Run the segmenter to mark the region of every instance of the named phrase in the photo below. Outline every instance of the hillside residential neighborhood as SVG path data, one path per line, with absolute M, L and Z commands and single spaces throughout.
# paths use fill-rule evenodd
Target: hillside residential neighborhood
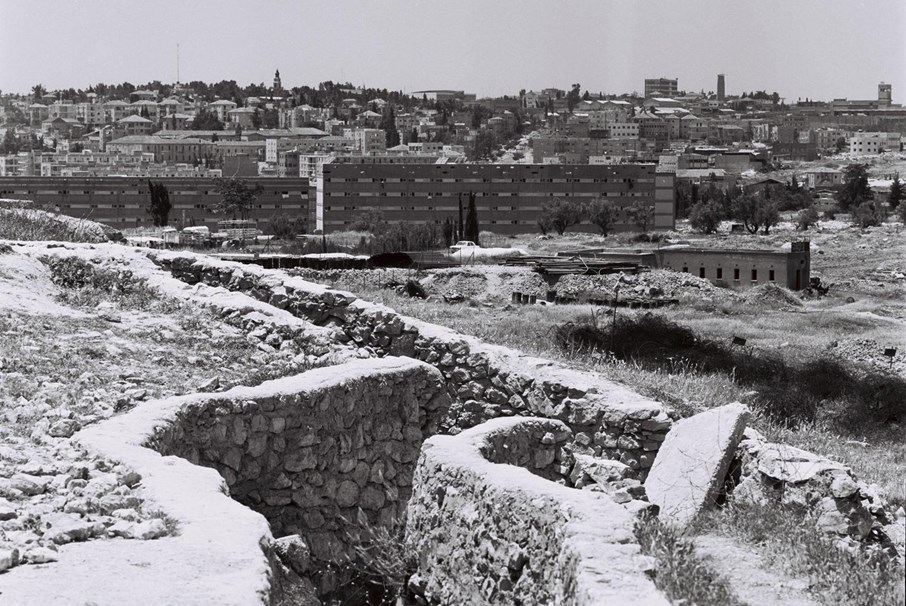
M 906 4 L 905 0 L 625 1 L 398 0 L 158 2 L 0 0 L 0 606 L 906 606 Z
M 478 208 L 490 222 L 486 229 L 508 234 L 531 229 L 548 198 L 611 199 L 623 211 L 638 200 L 658 210 L 654 229 L 668 229 L 696 202 L 678 192 L 672 205 L 654 201 L 654 176 L 680 193 L 716 187 L 725 193 L 769 182 L 771 171 L 795 166 L 794 177 L 822 207 L 843 185 L 843 158 L 858 160 L 901 151 L 906 140 L 906 108 L 893 102 L 892 85 L 879 83 L 875 99 L 791 100 L 763 91 L 727 93 L 727 75 L 718 74 L 715 93 L 684 91 L 676 78 L 645 78 L 643 94 L 595 94 L 575 84 L 569 89 L 522 90 L 497 98 L 480 98 L 461 90 L 419 90 L 408 94 L 324 81 L 315 87 L 284 85 L 277 69 L 271 83 L 240 87 L 233 81 L 164 84 L 157 81 L 138 88 L 128 83 L 52 91 L 36 84 L 30 95 L 4 94 L 0 100 L 0 196 L 51 203 L 65 215 L 93 218 L 119 228 L 149 226 L 143 179 L 167 179 L 174 212 L 168 221 L 179 228 L 216 220 L 201 203 L 217 178 L 241 178 L 269 184 L 248 217 L 264 226 L 275 213 L 304 218 L 309 231 L 346 229 L 363 210 L 386 212 L 389 221 L 443 222 L 456 207 L 452 198 L 476 191 Z M 335 175 L 354 165 L 356 187 L 334 185 L 351 179 Z M 871 186 L 884 194 L 894 175 L 881 175 Z M 603 185 L 618 182 L 642 186 L 630 192 Z M 520 187 L 501 188 L 493 184 L 514 178 Z M 630 228 L 625 212 L 617 221 L 617 230 Z M 652 176 L 633 180 L 640 170 Z M 425 185 L 387 186 L 397 182 Z

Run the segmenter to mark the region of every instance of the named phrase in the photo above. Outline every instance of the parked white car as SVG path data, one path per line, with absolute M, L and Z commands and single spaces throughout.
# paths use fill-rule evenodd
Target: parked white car
M 469 252 L 474 250 L 480 248 L 480 247 L 472 241 L 459 241 L 454 244 L 450 248 L 451 253 L 462 252 Z

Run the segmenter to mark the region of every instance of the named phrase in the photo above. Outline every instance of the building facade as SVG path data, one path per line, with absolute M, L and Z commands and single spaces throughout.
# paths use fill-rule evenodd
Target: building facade
M 791 290 L 800 290 L 808 287 L 810 279 L 810 243 L 806 241 L 791 242 L 789 251 L 738 249 L 705 249 L 682 246 L 666 247 L 648 251 L 605 250 L 593 254 L 596 259 L 618 262 L 629 262 L 656 268 L 691 274 L 722 287 L 747 288 L 769 283 L 785 287 Z
M 119 229 L 152 225 L 151 216 L 147 211 L 150 201 L 148 178 L 131 177 L 78 178 L 0 177 L 0 198 L 31 200 L 37 207 L 46 206 L 67 216 L 90 219 Z M 218 178 L 160 178 L 153 181 L 163 184 L 168 190 L 171 204 L 170 224 L 182 226 L 206 225 L 215 232 L 218 221 L 232 217 L 214 213 L 213 208 L 222 200 L 217 190 Z M 285 213 L 293 217 L 305 216 L 308 209 L 308 180 L 297 178 L 247 178 L 246 183 L 250 187 L 260 186 L 261 190 L 248 218 L 266 223 L 272 215 Z
M 328 162 L 321 167 L 321 177 L 309 197 L 312 202 L 310 222 L 326 232 L 346 230 L 365 209 L 380 210 L 388 222 L 439 222 L 458 216 L 460 196 L 465 200 L 470 192 L 476 193 L 476 203 L 481 229 L 501 234 L 537 232 L 543 204 L 556 198 L 586 201 L 601 197 L 611 200 L 621 210 L 616 229 L 623 232 L 635 229 L 625 210 L 639 200 L 655 209 L 655 229 L 668 230 L 674 227 L 674 175 L 657 173 L 655 164 L 589 165 L 537 165 L 443 164 Z M 583 224 L 576 229 L 587 231 L 597 231 L 592 224 Z
M 645 98 L 658 97 L 675 97 L 678 93 L 678 79 L 657 78 L 645 79 L 644 84 L 645 94 Z

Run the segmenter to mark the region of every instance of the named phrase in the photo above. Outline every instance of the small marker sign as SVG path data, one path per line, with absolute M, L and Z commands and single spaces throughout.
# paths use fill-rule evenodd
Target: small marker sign
M 746 345 L 746 339 L 740 337 L 734 336 L 732 341 L 733 345 L 744 346 Z
M 888 357 L 892 358 L 896 356 L 897 350 L 896 348 L 886 348 L 884 351 L 884 355 Z

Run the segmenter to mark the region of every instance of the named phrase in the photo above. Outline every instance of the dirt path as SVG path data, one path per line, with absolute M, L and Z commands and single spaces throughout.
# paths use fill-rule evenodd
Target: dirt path
M 713 535 L 703 535 L 695 538 L 694 542 L 696 553 L 707 558 L 710 565 L 718 574 L 726 580 L 738 598 L 749 606 L 820 606 L 821 603 L 813 599 L 808 592 L 809 585 L 807 580 L 785 577 L 774 571 L 766 570 L 760 555 L 749 548 L 745 548 L 724 537 Z

